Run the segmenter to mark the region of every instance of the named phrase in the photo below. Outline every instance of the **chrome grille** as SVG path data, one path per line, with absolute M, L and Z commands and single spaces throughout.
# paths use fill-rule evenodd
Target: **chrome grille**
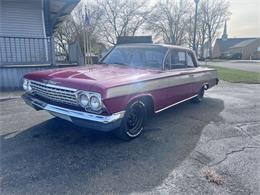
M 75 93 L 76 91 L 76 89 L 67 88 L 53 85 L 43 83 L 35 81 L 30 81 L 33 92 L 34 93 L 47 99 L 54 101 L 71 105 L 78 105 L 78 104 Z

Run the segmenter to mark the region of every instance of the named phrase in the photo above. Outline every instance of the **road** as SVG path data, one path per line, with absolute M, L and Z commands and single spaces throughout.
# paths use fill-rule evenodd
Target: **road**
M 259 116 L 260 108 L 259 85 L 233 84 L 221 81 L 218 86 L 208 91 L 203 102 L 199 104 L 187 102 L 165 111 L 157 115 L 149 121 L 142 136 L 130 142 L 125 142 L 118 140 L 111 135 L 80 128 L 72 125 L 68 122 L 52 118 L 48 113 L 35 111 L 23 103 L 21 99 L 4 99 L 0 101 L 1 109 L 1 153 L 0 157 L 1 163 L 1 194 L 98 194 L 236 194 L 260 194 L 260 176 L 259 172 L 260 152 L 260 121 Z M 215 171 L 223 180 L 223 185 L 218 185 L 208 181 L 204 175 L 205 170 Z
M 260 61 L 252 61 L 254 62 L 246 61 L 212 61 L 208 62 L 199 62 L 199 64 L 204 65 L 206 64 L 209 65 L 217 66 L 227 68 L 242 70 L 253 72 L 257 72 L 260 73 Z

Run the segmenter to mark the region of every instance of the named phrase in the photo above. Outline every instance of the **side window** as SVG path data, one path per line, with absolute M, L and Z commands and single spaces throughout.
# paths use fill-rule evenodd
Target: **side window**
M 169 69 L 167 70 L 173 69 L 182 68 L 186 66 L 186 53 L 185 51 L 171 50 L 168 54 L 165 60 L 165 69 Z
M 195 67 L 194 59 L 193 58 L 190 53 L 187 53 L 187 66 L 190 67 Z
M 175 51 L 174 53 L 173 51 L 172 60 L 172 65 L 180 66 L 184 66 L 186 65 L 185 52 L 181 51 Z

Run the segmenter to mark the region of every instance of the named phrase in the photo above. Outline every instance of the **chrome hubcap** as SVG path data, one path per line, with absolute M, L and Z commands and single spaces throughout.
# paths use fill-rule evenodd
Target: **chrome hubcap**
M 143 105 L 139 104 L 135 104 L 133 107 L 132 106 L 128 112 L 127 121 L 126 119 L 127 134 L 132 137 L 136 136 L 142 131 L 144 118 L 144 109 Z

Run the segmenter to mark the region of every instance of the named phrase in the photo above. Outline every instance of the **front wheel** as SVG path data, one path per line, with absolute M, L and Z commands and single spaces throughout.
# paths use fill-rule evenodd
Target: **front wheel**
M 135 138 L 139 136 L 143 130 L 146 117 L 147 114 L 145 105 L 143 101 L 139 100 L 130 104 L 126 110 L 126 112 L 121 124 L 120 128 L 119 128 L 114 131 L 115 135 L 121 139 L 126 140 L 130 140 Z

